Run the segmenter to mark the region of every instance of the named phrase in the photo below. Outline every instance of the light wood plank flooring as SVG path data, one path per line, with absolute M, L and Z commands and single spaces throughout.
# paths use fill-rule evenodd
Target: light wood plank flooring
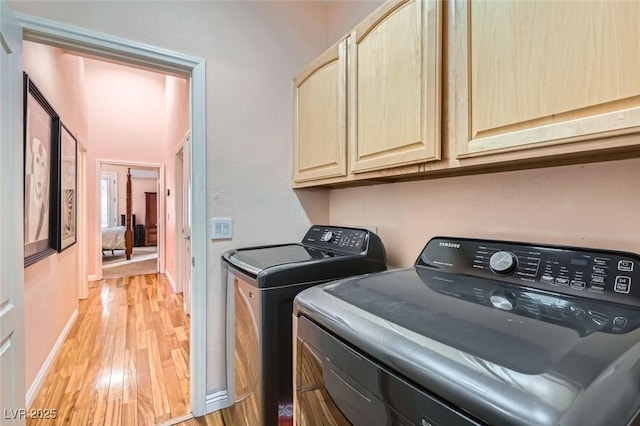
M 222 415 L 220 411 L 206 415 L 202 417 L 193 418 L 178 424 L 180 426 L 225 426 L 225 422 Z M 232 425 L 230 422 L 226 424 Z
M 189 413 L 189 319 L 182 309 L 182 296 L 174 293 L 164 275 L 152 274 L 99 281 L 91 285 L 89 298 L 79 302 L 79 317 L 64 343 L 48 376 L 30 408 L 57 409 L 58 414 L 55 421 L 28 419 L 27 425 L 154 425 Z M 203 419 L 193 419 L 183 424 L 217 425 L 214 415 Z

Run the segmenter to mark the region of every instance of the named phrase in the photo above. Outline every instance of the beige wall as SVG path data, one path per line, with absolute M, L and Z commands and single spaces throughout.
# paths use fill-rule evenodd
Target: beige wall
M 389 263 L 395 267 L 412 265 L 428 239 L 439 235 L 532 242 L 600 248 L 640 252 L 640 228 L 638 221 L 640 202 L 637 186 L 640 181 L 640 158 L 619 161 L 538 169 L 390 184 L 358 188 L 332 190 L 330 196 L 331 224 L 363 224 L 376 226 L 387 250 Z
M 341 1 L 334 1 L 329 3 L 327 11 L 328 15 L 328 40 L 330 46 L 344 35 L 351 32 L 356 25 L 384 2 L 384 0 L 343 0 Z
M 26 355 L 25 364 L 27 389 L 31 386 L 46 359 L 77 306 L 78 270 L 78 246 L 77 243 L 61 253 L 50 256 L 25 269 L 25 329 Z M 88 128 L 86 98 L 84 91 L 84 67 L 82 59 L 65 53 L 61 50 L 25 42 L 23 59 L 25 70 L 60 116 L 62 121 L 74 135 L 82 139 L 87 140 Z M 51 73 L 50 69 L 59 69 L 60 73 Z M 79 198 L 86 195 L 78 193 Z

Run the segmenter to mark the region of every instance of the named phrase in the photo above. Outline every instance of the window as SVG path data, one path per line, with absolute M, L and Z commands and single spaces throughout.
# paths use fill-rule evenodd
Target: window
M 106 227 L 117 226 L 117 172 L 103 171 L 101 174 L 100 186 L 101 202 L 101 227 L 105 228 Z

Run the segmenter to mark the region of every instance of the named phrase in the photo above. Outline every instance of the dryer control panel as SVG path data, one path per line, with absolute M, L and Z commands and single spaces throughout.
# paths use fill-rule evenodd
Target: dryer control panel
M 631 253 L 572 247 L 548 246 L 533 244 L 499 241 L 488 241 L 459 238 L 438 237 L 433 239 L 427 244 L 415 265 L 432 267 L 446 272 L 491 279 L 563 294 L 600 300 L 604 300 L 627 305 L 640 306 L 640 256 Z
M 325 226 L 312 226 L 308 231 L 302 241 L 303 244 L 313 246 L 318 248 L 336 251 L 347 252 L 351 254 L 359 254 L 365 252 L 367 249 L 370 234 L 367 230 L 352 228 Z

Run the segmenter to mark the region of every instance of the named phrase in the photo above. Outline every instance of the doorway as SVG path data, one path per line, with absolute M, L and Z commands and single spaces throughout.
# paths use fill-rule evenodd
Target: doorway
M 99 160 L 99 207 L 101 240 L 100 255 L 100 264 L 101 270 L 98 275 L 103 279 L 164 272 L 160 265 L 165 258 L 165 231 L 163 217 L 165 206 L 158 194 L 163 194 L 164 180 L 159 178 L 164 175 L 163 166 L 122 162 L 107 162 Z M 127 255 L 125 237 L 126 227 L 126 211 L 131 209 L 132 252 L 128 259 Z M 130 194 L 126 186 L 130 184 Z
M 79 28 L 36 18 L 21 14 L 20 19 L 23 30 L 23 39 L 91 54 L 97 57 L 182 75 L 187 75 L 190 79 L 191 164 L 190 181 L 194 189 L 190 207 L 192 234 L 190 245 L 193 260 L 190 267 L 192 281 L 191 292 L 191 316 L 190 363 L 192 379 L 190 384 L 191 406 L 194 415 L 198 416 L 206 414 L 206 171 L 205 68 L 204 60 L 154 47 L 84 30 Z

